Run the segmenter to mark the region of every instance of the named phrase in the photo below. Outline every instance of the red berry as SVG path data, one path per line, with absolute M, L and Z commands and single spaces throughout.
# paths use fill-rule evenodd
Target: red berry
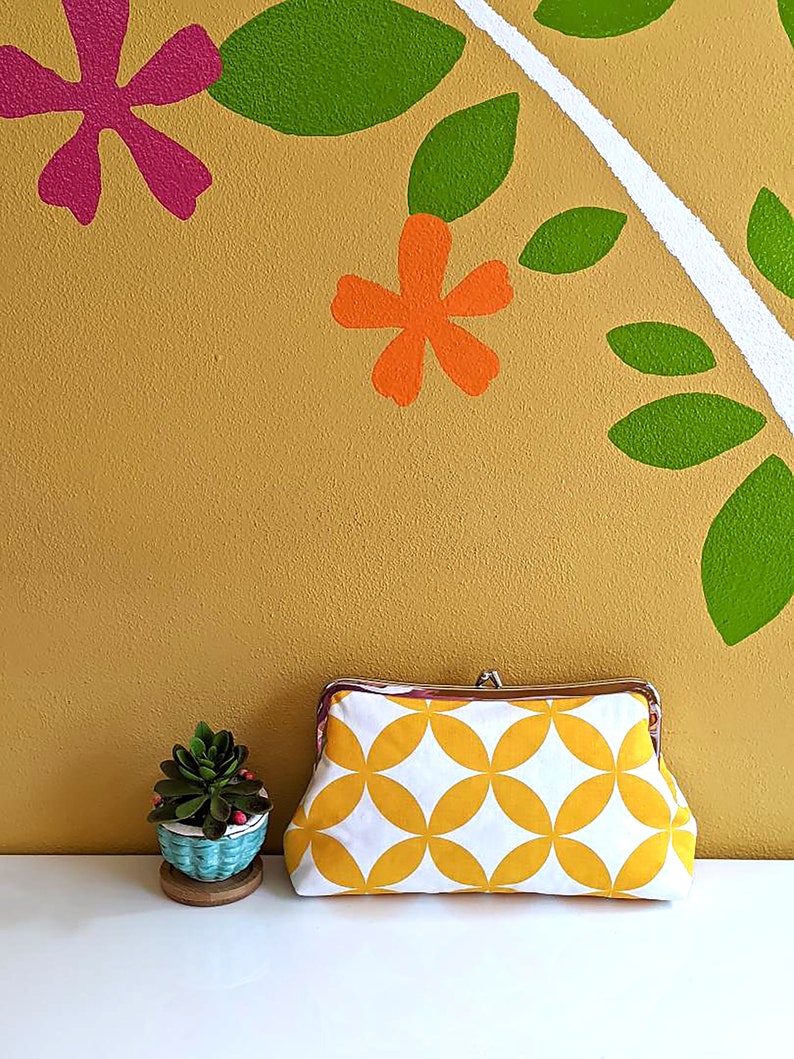
M 241 776 L 244 780 L 249 781 L 255 779 L 254 773 L 249 770 L 244 770 L 241 774 Z
M 243 779 L 246 777 L 247 771 L 246 769 L 240 769 L 237 774 L 239 778 Z
M 158 794 L 156 793 L 151 796 L 151 802 L 154 807 L 158 807 L 163 803 L 163 798 Z
M 239 810 L 234 810 L 230 816 L 230 822 L 235 825 L 241 825 L 247 822 L 247 817 L 245 813 Z

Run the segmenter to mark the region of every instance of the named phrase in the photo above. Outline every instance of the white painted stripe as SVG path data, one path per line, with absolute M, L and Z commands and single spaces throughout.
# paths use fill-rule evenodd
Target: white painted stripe
M 459 8 L 518 64 L 531 81 L 538 85 L 584 133 L 709 305 L 713 313 L 739 349 L 786 426 L 794 435 L 794 341 L 714 236 L 673 192 L 603 114 L 523 35 L 482 0 L 454 0 Z

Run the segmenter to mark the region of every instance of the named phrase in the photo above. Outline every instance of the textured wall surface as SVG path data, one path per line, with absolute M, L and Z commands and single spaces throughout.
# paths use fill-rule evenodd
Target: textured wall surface
M 465 53 L 437 89 L 395 120 L 340 138 L 286 136 L 232 113 L 204 93 L 145 117 L 200 156 L 215 178 L 188 222 L 170 215 L 151 197 L 118 137 L 101 137 L 104 190 L 96 219 L 86 228 L 36 198 L 37 173 L 78 123 L 71 113 L 0 122 L 0 211 L 4 264 L 0 288 L 4 449 L 2 466 L 3 806 L 0 849 L 13 852 L 152 851 L 156 839 L 145 817 L 158 762 L 199 718 L 234 729 L 267 781 L 278 808 L 267 844 L 274 849 L 311 773 L 315 700 L 327 679 L 348 674 L 463 683 L 493 664 L 513 683 L 639 675 L 655 682 L 665 702 L 665 752 L 699 819 L 704 856 L 794 856 L 794 731 L 788 715 L 794 671 L 794 607 L 733 648 L 726 647 L 708 617 L 700 585 L 700 550 L 714 516 L 737 485 L 773 451 L 793 465 L 794 443 L 734 345 L 587 140 L 449 0 L 411 2 L 467 34 Z M 794 328 L 792 302 L 754 271 L 744 240 L 748 213 L 761 186 L 793 199 L 790 125 L 794 54 L 772 3 L 678 1 L 664 18 L 637 33 L 603 42 L 564 37 L 533 21 L 526 0 L 503 0 L 498 6 L 591 98 L 720 240 L 788 330 Z M 448 284 L 491 257 L 507 263 L 516 295 L 509 308 L 465 325 L 498 353 L 502 371 L 483 396 L 473 398 L 454 387 L 428 355 L 421 396 L 403 409 L 375 392 L 369 374 L 389 335 L 340 327 L 329 312 L 339 276 L 353 272 L 393 287 L 411 160 L 430 127 L 453 111 L 509 91 L 521 96 L 515 162 L 502 187 L 481 208 L 455 221 Z M 700 378 L 669 379 L 637 374 L 610 352 L 605 333 L 630 320 L 668 320 L 701 334 L 718 359 L 705 387 L 762 411 L 770 424 L 748 442 L 691 470 L 667 471 L 628 460 L 606 437 L 611 425 L 644 402 L 705 386 Z M 627 213 L 619 243 L 597 266 L 575 275 L 548 276 L 520 268 L 517 258 L 535 228 L 554 214 L 583 204 Z M 177 28 L 199 22 L 218 43 L 265 6 L 264 0 L 134 2 L 120 73 L 124 81 Z M 57 0 L 25 0 L 0 10 L 0 35 L 72 79 L 77 62 Z

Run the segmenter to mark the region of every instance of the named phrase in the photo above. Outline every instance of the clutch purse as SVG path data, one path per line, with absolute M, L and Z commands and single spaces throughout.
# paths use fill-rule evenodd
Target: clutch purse
M 474 687 L 412 685 L 373 680 L 341 679 L 325 687 L 318 708 L 316 764 L 308 789 L 285 834 L 285 858 L 294 887 L 300 895 L 479 892 L 515 892 L 671 900 L 685 897 L 691 885 L 697 826 L 685 798 L 661 756 L 661 704 L 653 685 L 633 679 L 532 687 L 505 687 L 494 669 L 482 672 Z

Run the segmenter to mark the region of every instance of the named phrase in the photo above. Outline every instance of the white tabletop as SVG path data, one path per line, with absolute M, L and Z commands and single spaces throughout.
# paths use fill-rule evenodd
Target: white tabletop
M 727 1059 L 790 1054 L 794 931 L 794 862 L 699 862 L 691 899 L 680 906 L 623 901 L 502 896 L 295 898 L 279 858 L 266 858 L 264 884 L 254 895 L 230 907 L 199 909 L 176 905 L 160 894 L 157 857 L 5 857 L 0 859 L 0 1053 L 4 1059 L 171 1059 L 225 1059 L 240 1056 L 309 1059 L 535 1059 Z

